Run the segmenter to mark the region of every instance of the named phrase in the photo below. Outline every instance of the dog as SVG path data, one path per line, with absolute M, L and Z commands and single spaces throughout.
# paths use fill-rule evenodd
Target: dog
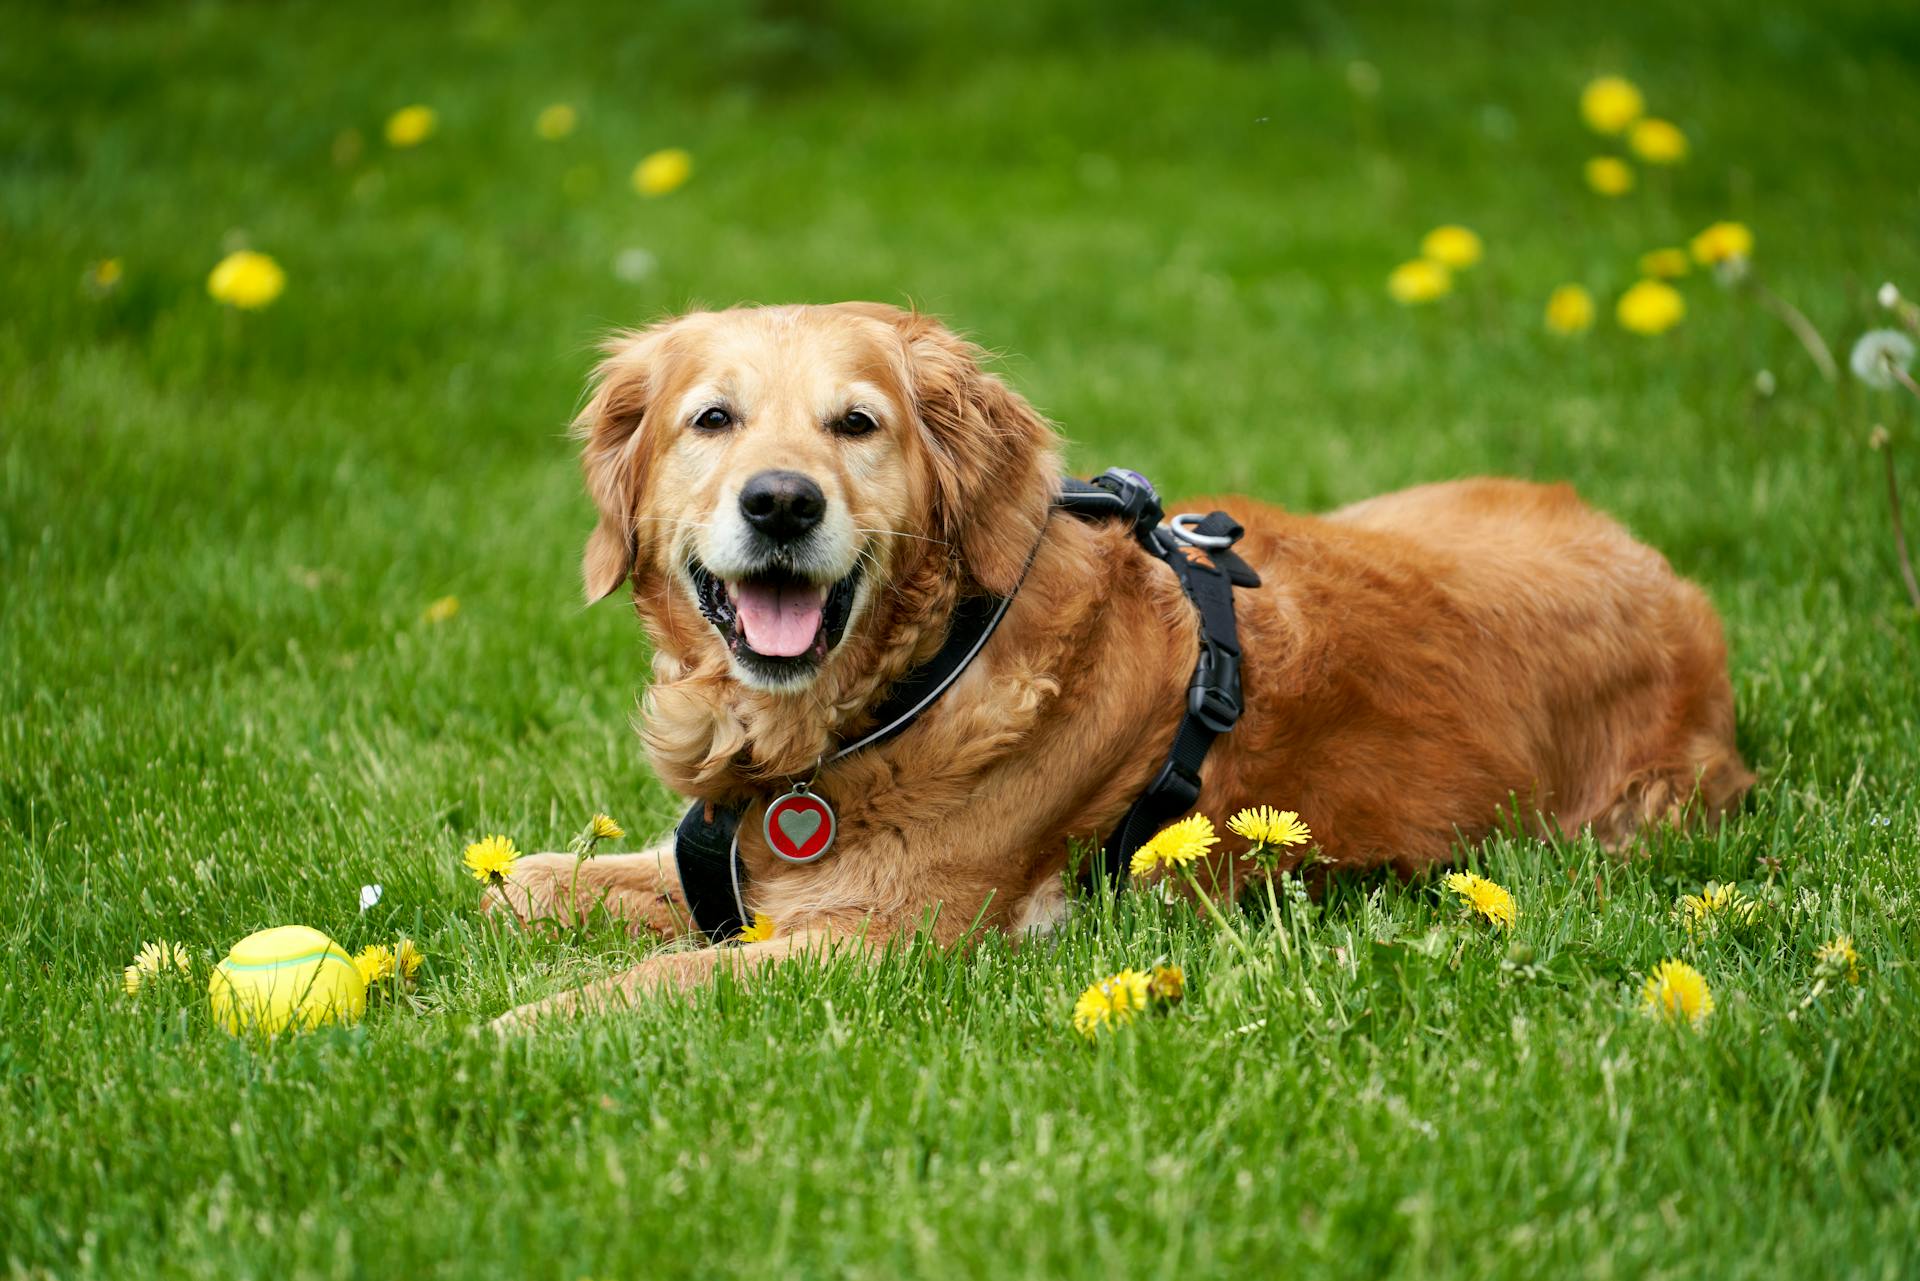
M 1143 551 L 1127 527 L 1054 515 L 1062 463 L 1054 427 L 982 363 L 983 352 L 928 315 L 867 302 L 695 312 L 611 339 L 577 424 L 587 489 L 599 514 L 582 559 L 589 602 L 627 585 L 654 652 L 640 729 L 657 775 L 694 802 L 739 808 L 745 906 L 773 921 L 772 936 L 738 946 L 668 949 L 613 979 L 513 1012 L 507 1021 L 702 983 L 723 963 L 743 970 L 805 949 L 865 948 L 923 927 L 949 946 L 977 927 L 1041 934 L 1065 918 L 1070 848 L 1102 839 L 1159 770 L 1182 715 L 1200 644 L 1196 612 L 1169 567 Z M 1415 871 L 1444 861 L 1515 813 L 1537 833 L 1585 831 L 1621 850 L 1652 824 L 1720 819 L 1755 781 L 1738 754 L 1723 628 L 1703 592 L 1567 486 L 1473 478 L 1421 486 L 1311 517 L 1231 496 L 1183 505 L 1225 510 L 1248 531 L 1236 549 L 1263 583 L 1237 592 L 1245 713 L 1206 757 L 1197 811 L 1217 818 L 1254 803 L 1298 810 L 1331 868 Z M 526 856 L 486 903 L 530 921 L 576 921 L 594 907 L 669 939 L 690 935 L 689 911 L 669 841 L 636 854 Z M 958 600 L 980 592 L 1013 598 L 997 631 L 946 694 L 896 739 L 823 765 L 900 678 L 939 650 Z M 757 815 L 795 780 L 808 780 L 837 810 L 835 846 L 817 863 L 788 864 L 770 852 Z M 1221 898 L 1256 871 L 1225 857 L 1210 871 Z

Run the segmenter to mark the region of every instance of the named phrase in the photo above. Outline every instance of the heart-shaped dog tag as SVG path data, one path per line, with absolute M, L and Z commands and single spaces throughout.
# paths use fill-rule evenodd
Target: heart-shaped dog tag
M 820 797 L 811 793 L 803 783 L 770 803 L 764 816 L 763 829 L 768 845 L 779 858 L 792 863 L 810 863 L 822 857 L 832 845 L 835 834 L 835 817 L 832 808 Z

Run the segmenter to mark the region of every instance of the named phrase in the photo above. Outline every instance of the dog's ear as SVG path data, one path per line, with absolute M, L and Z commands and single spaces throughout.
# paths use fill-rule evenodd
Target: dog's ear
M 654 377 L 652 365 L 658 330 L 619 333 L 602 345 L 606 355 L 592 375 L 590 399 L 573 423 L 574 436 L 583 442 L 582 464 L 586 486 L 600 517 L 586 544 L 582 565 L 586 600 L 590 605 L 615 591 L 632 572 L 637 552 L 637 514 L 644 459 L 642 430 Z
M 956 546 L 965 571 L 980 587 L 1004 596 L 1015 590 L 1048 517 L 1058 474 L 1057 438 L 1051 425 L 1022 397 L 980 366 L 985 353 L 927 316 L 887 309 L 868 313 L 893 322 L 905 343 L 914 405 L 929 439 L 934 481 L 934 522 L 941 536 Z

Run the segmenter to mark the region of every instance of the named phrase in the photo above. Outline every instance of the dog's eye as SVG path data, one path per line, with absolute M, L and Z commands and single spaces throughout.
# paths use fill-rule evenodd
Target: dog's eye
M 694 420 L 694 427 L 707 431 L 722 431 L 733 425 L 734 418 L 726 409 L 715 406 L 701 411 Z
M 833 426 L 840 435 L 853 436 L 863 436 L 877 429 L 877 424 L 869 414 L 860 410 L 851 410 Z

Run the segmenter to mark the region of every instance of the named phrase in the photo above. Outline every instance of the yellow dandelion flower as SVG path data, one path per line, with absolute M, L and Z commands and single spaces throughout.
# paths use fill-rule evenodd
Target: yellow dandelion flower
M 1734 885 L 1708 881 L 1700 894 L 1681 895 L 1676 912 L 1690 935 L 1715 928 L 1722 920 L 1735 924 L 1750 924 L 1759 914 L 1760 905 L 1745 895 Z
M 1592 80 L 1583 89 L 1580 101 L 1580 112 L 1587 125 L 1596 132 L 1608 135 L 1619 134 L 1641 116 L 1644 110 L 1644 98 L 1637 86 L 1625 78 L 1615 75 L 1606 75 Z
M 1148 998 L 1167 1004 L 1179 1003 L 1184 997 L 1184 972 L 1180 966 L 1154 966 L 1149 975 L 1147 987 Z
M 1736 259 L 1751 258 L 1754 246 L 1754 239 L 1750 229 L 1740 222 L 1722 221 L 1709 226 L 1690 240 L 1690 250 L 1696 262 L 1709 266 Z
M 1471 872 L 1450 872 L 1442 878 L 1442 888 L 1459 896 L 1470 911 L 1497 925 L 1509 928 L 1514 924 L 1517 914 L 1516 902 L 1508 891 L 1494 882 Z
M 449 595 L 434 600 L 426 607 L 421 616 L 423 621 L 432 624 L 440 624 L 448 621 L 457 615 L 460 609 L 460 602 L 457 596 Z
M 1434 301 L 1450 292 L 1452 285 L 1451 275 L 1445 265 L 1425 259 L 1414 259 L 1399 265 L 1390 273 L 1387 283 L 1388 292 L 1394 300 L 1404 305 L 1416 305 Z
M 463 862 L 477 881 L 496 885 L 502 883 L 511 872 L 520 855 L 513 841 L 503 835 L 492 835 L 466 846 Z
M 1689 151 L 1688 141 L 1684 133 L 1669 121 L 1650 117 L 1636 121 L 1628 134 L 1628 145 L 1635 155 L 1648 164 L 1668 166 L 1678 164 L 1685 160 Z
M 1109 1030 L 1131 1022 L 1137 1013 L 1147 1007 L 1150 977 L 1129 967 L 1088 987 L 1076 1001 L 1072 1021 L 1075 1030 L 1090 1040 L 1096 1038 L 1103 1028 Z
M 115 257 L 109 257 L 92 264 L 87 271 L 86 283 L 93 292 L 103 295 L 114 290 L 121 282 L 124 275 L 124 265 L 122 259 Z
M 1565 336 L 1577 335 L 1590 329 L 1594 322 L 1596 307 L 1591 293 L 1579 284 L 1563 284 L 1552 291 L 1547 302 L 1544 318 L 1546 327 L 1552 332 Z
M 1679 292 L 1665 282 L 1642 279 L 1625 291 L 1616 304 L 1616 317 L 1621 326 L 1633 333 L 1650 336 L 1664 333 L 1679 324 L 1685 317 L 1685 303 Z
M 1145 875 L 1160 866 L 1185 867 L 1218 843 L 1218 837 L 1210 820 L 1203 814 L 1194 814 L 1170 824 L 1159 831 L 1136 851 L 1131 862 L 1132 875 Z
M 1269 846 L 1292 846 L 1302 844 L 1311 838 L 1311 831 L 1295 811 L 1279 811 L 1270 806 L 1259 806 L 1241 810 L 1229 819 L 1227 825 L 1231 832 L 1257 844 Z
M 653 152 L 642 160 L 633 172 L 631 181 L 636 191 L 643 196 L 653 197 L 670 193 L 685 184 L 692 172 L 692 159 L 690 153 L 681 148 L 670 148 Z
M 1677 959 L 1669 959 L 1660 963 L 1644 981 L 1642 992 L 1643 1007 L 1648 1016 L 1671 1022 L 1686 1022 L 1697 1029 L 1714 1010 L 1715 1002 L 1704 976 L 1690 965 Z
M 423 962 L 423 955 L 411 939 L 401 938 L 394 947 L 394 963 L 395 971 L 404 981 L 413 982 Z
M 743 943 L 763 942 L 773 937 L 775 925 L 773 919 L 762 913 L 755 911 L 751 924 L 738 932 L 735 936 L 736 940 Z
M 212 269 L 207 282 L 208 294 L 217 301 L 244 310 L 257 310 L 270 304 L 283 293 L 286 281 L 285 273 L 272 257 L 249 249 L 228 254 Z
M 1687 251 L 1676 247 L 1665 247 L 1650 251 L 1639 258 L 1638 263 L 1640 274 L 1645 277 L 1655 279 L 1678 279 L 1688 274 L 1691 264 Z
M 1598 194 L 1608 197 L 1618 197 L 1631 191 L 1635 185 L 1635 175 L 1633 169 L 1624 161 L 1612 156 L 1597 156 L 1586 160 L 1584 167 L 1584 177 L 1589 188 Z
M 595 841 L 623 838 L 626 834 L 621 826 L 606 813 L 595 813 L 590 820 L 589 835 Z
M 1432 230 L 1421 240 L 1420 251 L 1422 257 L 1455 271 L 1468 268 L 1479 262 L 1483 256 L 1483 243 L 1480 237 L 1469 228 L 1458 225 L 1443 225 Z
M 138 993 L 147 981 L 169 972 L 190 973 L 190 959 L 183 945 L 162 941 L 144 943 L 137 953 L 133 963 L 124 968 L 123 985 L 128 994 Z
M 392 978 L 397 971 L 396 957 L 392 948 L 377 943 L 362 949 L 351 958 L 364 983 L 371 985 Z
M 1817 949 L 1816 958 L 1820 972 L 1831 977 L 1844 977 L 1850 984 L 1857 984 L 1859 980 L 1858 954 L 1849 934 L 1838 935 Z
M 562 139 L 574 132 L 578 122 L 578 111 L 569 103 L 554 103 L 541 110 L 536 117 L 535 132 L 540 138 L 551 141 Z
M 385 121 L 384 136 L 389 145 L 396 148 L 408 148 L 419 145 L 435 132 L 437 125 L 437 113 L 430 107 L 420 104 L 412 104 L 396 111 Z

